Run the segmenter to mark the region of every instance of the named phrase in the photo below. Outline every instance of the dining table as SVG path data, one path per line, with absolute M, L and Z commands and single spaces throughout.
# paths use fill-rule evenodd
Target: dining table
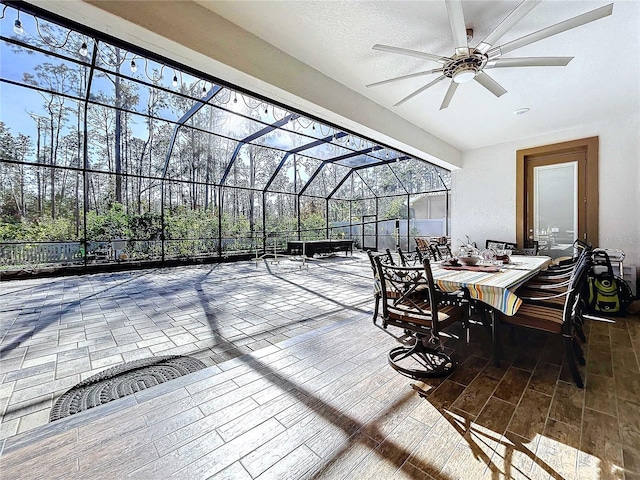
M 434 281 L 441 290 L 447 292 L 453 292 L 463 289 L 467 290 L 471 299 L 481 303 L 490 312 L 493 349 L 493 360 L 495 365 L 499 367 L 500 359 L 498 332 L 499 313 L 509 316 L 515 315 L 523 301 L 517 295 L 518 288 L 551 264 L 552 260 L 549 256 L 522 256 L 512 255 L 507 264 L 497 264 L 468 266 L 462 265 L 451 265 L 447 261 L 432 262 L 431 267 Z

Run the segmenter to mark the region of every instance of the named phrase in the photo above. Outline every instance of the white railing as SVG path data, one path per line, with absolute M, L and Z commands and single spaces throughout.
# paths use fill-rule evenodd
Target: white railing
M 80 242 L 48 242 L 46 243 L 0 243 L 0 262 L 3 266 L 14 265 L 33 265 L 48 264 L 75 263 L 83 261 L 83 253 Z

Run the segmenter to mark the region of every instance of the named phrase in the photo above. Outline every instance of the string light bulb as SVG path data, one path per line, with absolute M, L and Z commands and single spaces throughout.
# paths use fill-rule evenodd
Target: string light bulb
M 237 97 L 237 93 L 235 91 L 234 94 L 234 103 L 237 103 L 238 101 Z
M 202 97 L 206 96 L 207 92 L 206 87 L 206 83 L 205 83 L 202 88 Z
M 81 56 L 86 58 L 88 55 L 88 47 L 85 41 L 84 43 L 83 41 L 82 45 L 79 50 L 79 53 Z
M 24 34 L 24 29 L 22 25 L 21 21 L 19 17 L 19 13 L 18 11 L 18 16 L 14 23 L 14 25 L 13 30 L 15 34 L 20 35 Z
M 133 61 L 132 59 L 130 66 L 131 72 L 133 73 L 137 72 L 137 66 L 134 59 Z
M 177 75 L 175 72 L 173 77 L 172 84 L 172 85 L 174 88 L 178 86 L 178 80 Z

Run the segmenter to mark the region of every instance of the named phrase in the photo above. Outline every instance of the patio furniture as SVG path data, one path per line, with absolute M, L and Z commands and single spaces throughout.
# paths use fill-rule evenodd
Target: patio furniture
M 416 250 L 425 258 L 429 258 L 434 261 L 438 261 L 443 260 L 444 257 L 451 257 L 452 253 L 449 245 L 447 244 L 442 245 L 436 243 L 430 242 L 426 239 L 418 237 L 415 237 L 414 240 L 416 244 Z
M 513 255 L 526 256 L 533 256 L 537 255 L 537 250 L 534 248 L 520 248 L 518 249 L 511 250 Z
M 413 252 L 403 252 L 401 248 L 398 248 L 397 250 L 400 260 L 401 265 L 406 267 L 407 266 L 418 266 L 422 265 L 423 261 L 423 256 L 419 249 Z
M 485 249 L 492 249 L 498 251 L 507 249 L 510 250 L 516 250 L 517 246 L 515 243 L 502 241 L 491 240 L 487 239 L 485 243 Z
M 385 329 L 390 325 L 402 328 L 411 338 L 412 344 L 393 348 L 388 355 L 388 362 L 396 370 L 405 375 L 415 379 L 448 375 L 456 366 L 456 362 L 443 352 L 440 335 L 442 329 L 458 321 L 467 326 L 467 309 L 459 306 L 447 305 L 441 299 L 446 295 L 437 289 L 434 283 L 429 261 L 425 259 L 422 266 L 403 267 L 383 263 L 379 257 L 374 258 L 380 281 L 383 311 L 383 325 Z
M 379 304 L 382 297 L 382 290 L 380 282 L 378 270 L 374 259 L 377 257 L 383 262 L 394 266 L 395 263 L 389 249 L 387 249 L 385 253 L 374 253 L 369 250 L 366 252 L 370 261 L 373 273 L 374 285 L 374 304 L 373 323 L 376 324 L 379 311 Z
M 499 367 L 500 359 L 500 346 L 497 342 L 497 311 L 509 316 L 514 315 L 523 303 L 515 291 L 528 280 L 534 277 L 539 271 L 547 266 L 552 260 L 548 257 L 538 257 L 512 256 L 512 264 L 504 265 L 491 272 L 478 271 L 478 267 L 463 267 L 459 269 L 451 270 L 441 264 L 434 264 L 432 269 L 434 281 L 441 290 L 447 292 L 454 292 L 461 289 L 466 289 L 469 293 L 470 304 L 475 304 L 477 309 L 483 309 L 490 314 L 491 322 L 490 321 L 494 347 L 493 356 L 494 364 Z
M 576 326 L 577 320 L 580 316 L 582 307 L 581 294 L 586 281 L 588 271 L 591 266 L 591 255 L 584 255 L 578 265 L 567 290 L 563 295 L 565 299 L 563 308 L 560 309 L 538 303 L 523 303 L 515 314 L 511 316 L 503 314 L 498 315 L 501 323 L 540 330 L 549 333 L 562 335 L 566 358 L 574 381 L 579 388 L 583 388 L 583 382 L 576 364 L 576 359 L 581 365 L 585 364 L 584 356 L 576 338 Z
M 299 254 L 310 258 L 317 254 L 331 254 L 344 251 L 346 256 L 348 253 L 353 254 L 353 240 L 337 239 L 327 239 L 325 240 L 308 240 L 287 241 L 287 252 L 292 255 Z

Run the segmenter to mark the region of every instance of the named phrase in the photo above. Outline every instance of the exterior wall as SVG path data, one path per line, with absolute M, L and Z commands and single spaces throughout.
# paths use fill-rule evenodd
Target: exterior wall
M 640 266 L 640 116 L 633 115 L 619 118 L 616 122 L 586 125 L 582 127 L 518 141 L 464 152 L 462 169 L 452 173 L 452 245 L 457 245 L 467 235 L 482 246 L 487 238 L 515 241 L 516 150 L 594 136 L 599 136 L 599 247 L 618 248 L 626 252 L 625 263 Z
M 446 197 L 443 195 L 432 195 L 428 196 L 424 196 L 411 203 L 414 211 L 414 218 L 419 219 L 437 219 L 446 218 Z

